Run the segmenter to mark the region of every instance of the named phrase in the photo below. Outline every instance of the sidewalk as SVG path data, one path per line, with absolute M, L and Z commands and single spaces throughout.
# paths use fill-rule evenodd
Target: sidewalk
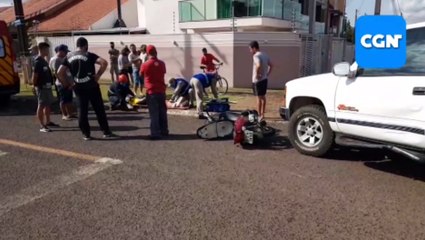
M 236 111 L 241 111 L 249 109 L 256 109 L 257 107 L 256 97 L 252 93 L 252 89 L 229 89 L 228 94 L 219 97 L 224 98 L 229 98 L 231 105 L 231 110 Z M 266 120 L 274 122 L 282 120 L 279 114 L 278 110 L 282 103 L 283 97 L 283 90 L 268 90 L 267 95 L 266 116 Z M 167 111 L 169 114 L 178 115 L 193 116 L 197 116 L 197 112 L 193 109 L 189 110 L 179 110 L 171 109 Z
M 222 98 L 229 98 L 231 105 L 231 111 L 243 111 L 249 109 L 257 109 L 256 97 L 252 95 L 252 90 L 250 89 L 232 88 L 234 89 L 229 89 L 227 94 L 219 97 Z M 283 99 L 283 90 L 268 90 L 267 95 L 266 116 L 266 120 L 271 122 L 282 121 L 278 111 Z M 174 115 L 193 116 L 197 116 L 195 109 L 185 110 L 170 109 L 167 113 Z M 104 101 L 107 102 L 108 100 L 107 94 L 109 87 L 109 82 L 105 80 L 102 80 L 100 85 Z M 17 96 L 34 96 L 30 87 L 22 83 L 21 86 L 21 93 Z M 167 89 L 167 95 L 171 95 L 172 93 L 170 89 Z M 210 97 L 213 95 L 209 93 Z

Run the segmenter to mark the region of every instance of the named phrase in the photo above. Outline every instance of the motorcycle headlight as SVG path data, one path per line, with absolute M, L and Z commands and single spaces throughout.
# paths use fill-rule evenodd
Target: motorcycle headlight
M 255 123 L 255 115 L 253 114 L 249 114 L 249 122 L 253 123 L 254 121 Z

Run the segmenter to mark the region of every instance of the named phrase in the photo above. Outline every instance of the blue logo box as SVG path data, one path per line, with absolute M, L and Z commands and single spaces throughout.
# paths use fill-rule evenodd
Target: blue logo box
M 406 21 L 400 16 L 362 16 L 357 21 L 355 27 L 355 56 L 359 67 L 367 69 L 368 68 L 400 68 L 404 66 L 406 62 Z

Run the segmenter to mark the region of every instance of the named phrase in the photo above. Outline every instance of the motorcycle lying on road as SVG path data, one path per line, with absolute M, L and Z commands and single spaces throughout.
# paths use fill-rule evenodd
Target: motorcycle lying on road
M 254 110 L 248 110 L 241 113 L 241 114 L 229 111 L 227 107 L 222 107 L 227 105 L 227 99 L 223 100 L 214 100 L 216 101 L 207 103 L 206 113 L 207 123 L 198 129 L 197 132 L 198 137 L 208 140 L 233 137 L 234 143 L 242 146 L 247 145 L 252 145 L 257 143 L 266 137 L 270 137 L 276 134 L 276 129 L 273 128 L 267 125 L 265 121 L 259 121 L 258 112 Z M 211 115 L 211 112 L 217 112 L 217 115 Z M 218 111 L 223 110 L 225 111 Z

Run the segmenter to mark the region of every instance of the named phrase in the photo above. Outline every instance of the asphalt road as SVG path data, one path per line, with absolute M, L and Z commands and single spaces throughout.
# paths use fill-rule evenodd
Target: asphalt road
M 109 113 L 110 124 L 115 132 L 122 136 L 122 140 L 110 141 L 97 140 L 89 142 L 83 142 L 75 122 L 60 122 L 62 126 L 51 133 L 39 133 L 33 113 L 33 102 L 21 102 L 12 109 L 0 111 L 0 239 L 249 239 L 425 239 L 425 167 L 402 159 L 385 159 L 385 153 L 377 151 L 336 150 L 327 160 L 303 156 L 290 147 L 286 138 L 285 125 L 277 125 L 282 131 L 278 136 L 256 149 L 245 150 L 234 147 L 231 141 L 202 141 L 194 135 L 195 131 L 203 122 L 194 118 L 169 116 L 171 136 L 167 139 L 159 141 L 147 141 L 149 121 L 147 114 Z M 100 137 L 96 122 L 92 121 L 95 137 Z M 105 158 L 120 159 L 115 162 L 98 162 Z M 53 119 L 59 122 L 56 114 Z

